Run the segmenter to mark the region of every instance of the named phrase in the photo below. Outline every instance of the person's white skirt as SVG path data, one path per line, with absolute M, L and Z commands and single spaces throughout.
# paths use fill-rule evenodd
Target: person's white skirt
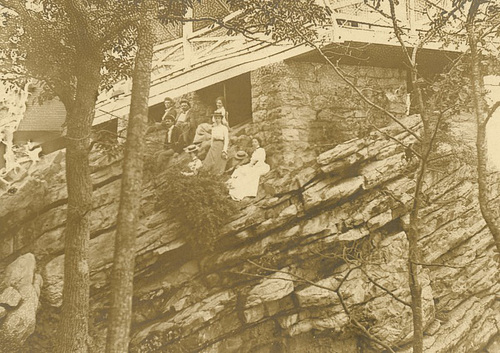
M 245 197 L 256 197 L 260 180 L 260 176 L 266 174 L 270 169 L 269 165 L 265 163 L 258 163 L 253 166 L 248 164 L 238 167 L 233 173 L 228 182 L 230 196 L 235 200 L 241 200 Z

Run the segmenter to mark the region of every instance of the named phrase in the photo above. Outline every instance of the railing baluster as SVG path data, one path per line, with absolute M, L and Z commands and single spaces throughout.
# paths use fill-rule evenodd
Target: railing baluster
M 406 0 L 407 8 L 408 23 L 411 35 L 412 34 L 416 34 L 417 30 L 416 25 L 416 14 L 415 12 L 416 0 Z
M 188 21 L 183 24 L 183 42 L 184 64 L 184 68 L 188 69 L 191 65 L 191 61 L 193 56 L 193 49 L 191 44 L 190 39 L 193 33 L 193 23 Z M 189 7 L 186 14 L 186 18 L 193 18 L 193 9 Z

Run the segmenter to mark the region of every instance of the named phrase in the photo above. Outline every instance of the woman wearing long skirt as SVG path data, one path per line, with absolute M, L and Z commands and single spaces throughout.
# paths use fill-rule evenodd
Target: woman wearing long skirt
M 214 113 L 213 116 L 215 123 L 212 129 L 211 136 L 211 146 L 203 162 L 203 169 L 215 175 L 222 175 L 225 169 L 228 157 L 227 152 L 229 144 L 229 135 L 228 128 L 222 124 L 223 115 L 220 113 Z
M 260 176 L 265 174 L 270 171 L 270 167 L 266 162 L 265 164 L 266 154 L 264 148 L 260 147 L 260 143 L 259 139 L 255 138 L 252 141 L 252 145 L 254 149 L 250 163 L 238 167 L 233 173 L 230 180 L 228 182 L 230 195 L 233 199 L 238 201 L 243 199 L 245 197 L 256 197 L 260 180 Z

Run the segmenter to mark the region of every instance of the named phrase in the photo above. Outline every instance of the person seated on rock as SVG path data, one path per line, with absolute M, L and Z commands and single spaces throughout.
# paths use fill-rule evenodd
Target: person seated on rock
M 203 160 L 206 156 L 211 146 L 211 139 L 212 125 L 208 123 L 202 123 L 197 126 L 196 132 L 193 143 L 199 146 L 198 157 Z
M 167 116 L 173 116 L 174 118 L 177 117 L 177 112 L 175 108 L 175 103 L 173 99 L 169 97 L 165 97 L 164 100 L 165 111 L 161 119 L 161 122 L 163 122 Z
M 266 156 L 265 150 L 261 146 L 261 141 L 255 137 L 252 140 L 252 145 L 254 149 L 249 163 L 241 166 L 235 169 L 230 179 L 228 180 L 229 192 L 232 199 L 239 201 L 246 197 L 256 197 L 257 195 L 260 177 L 270 171 L 270 166 L 265 162 Z
M 193 140 L 193 144 L 200 144 L 204 142 L 205 141 L 210 141 L 211 137 L 212 125 L 208 123 L 202 123 L 197 126 L 195 136 Z
M 199 149 L 200 148 L 196 145 L 192 144 L 184 149 L 189 154 L 191 158 L 191 162 L 188 163 L 188 171 L 182 171 L 181 174 L 185 176 L 192 176 L 197 175 L 200 169 L 203 165 L 201 160 L 198 158 L 197 153 Z
M 169 161 L 171 157 L 177 154 L 182 152 L 183 148 L 185 145 L 181 129 L 175 125 L 175 116 L 168 115 L 163 119 L 162 125 L 167 129 L 166 133 L 164 145 L 164 150 L 159 153 L 157 157 L 157 169 L 162 169 Z
M 231 157 L 228 162 L 228 167 L 227 165 L 226 173 L 230 174 L 234 172 L 234 170 L 238 168 L 240 166 L 245 164 L 249 162 L 249 158 L 248 153 L 242 150 L 238 150 L 232 159 Z

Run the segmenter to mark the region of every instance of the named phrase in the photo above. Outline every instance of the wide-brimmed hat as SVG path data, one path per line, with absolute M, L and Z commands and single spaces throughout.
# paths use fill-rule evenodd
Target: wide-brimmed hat
M 165 97 L 164 99 L 164 103 L 166 101 L 172 102 L 170 103 L 174 103 L 174 100 L 170 97 Z
M 191 106 L 190 102 L 186 99 L 181 99 L 180 102 L 180 104 L 184 103 L 188 104 L 189 107 L 191 107 Z
M 191 152 L 195 152 L 199 150 L 199 146 L 194 144 L 193 144 L 191 145 L 190 145 L 185 148 L 184 147 L 184 151 L 189 153 Z
M 248 157 L 248 156 L 247 152 L 246 152 L 242 150 L 241 150 L 237 152 L 234 158 L 238 160 L 241 160 Z
M 223 114 L 222 113 L 218 111 L 214 111 L 214 114 L 213 112 L 212 117 L 215 117 L 213 118 L 218 117 L 223 118 Z

